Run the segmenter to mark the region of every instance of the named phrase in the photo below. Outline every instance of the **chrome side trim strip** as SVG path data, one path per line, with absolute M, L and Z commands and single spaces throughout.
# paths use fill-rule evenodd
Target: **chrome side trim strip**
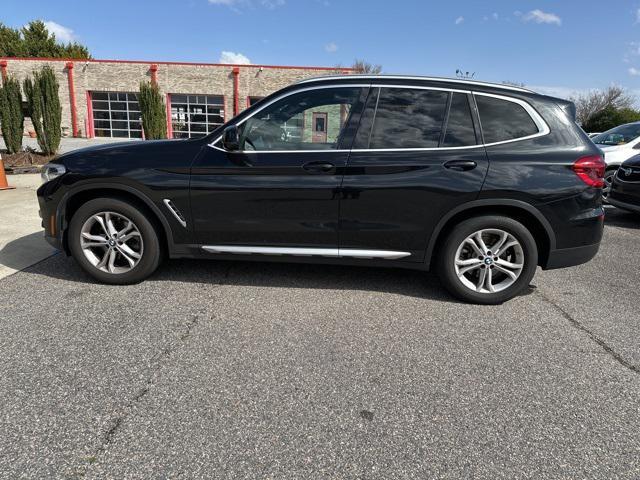
M 280 247 L 248 246 L 220 245 L 206 245 L 201 248 L 210 253 L 252 254 L 273 255 L 312 256 L 317 256 L 337 258 L 381 259 L 399 259 L 412 255 L 408 252 L 380 250 L 354 249 L 324 248 L 302 248 Z
M 171 212 L 180 224 L 185 228 L 187 227 L 186 221 L 179 211 L 177 209 L 170 199 L 164 199 L 163 202 Z
M 412 254 L 408 252 L 397 251 L 375 250 L 347 249 L 339 249 L 340 257 L 354 258 L 373 259 L 398 259 L 410 256 Z

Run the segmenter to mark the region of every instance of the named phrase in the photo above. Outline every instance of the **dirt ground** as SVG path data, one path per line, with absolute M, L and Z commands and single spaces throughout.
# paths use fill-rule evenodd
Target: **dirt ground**
M 5 169 L 7 173 L 36 173 L 39 171 L 39 167 L 50 161 L 54 156 L 43 155 L 37 152 L 29 151 L 20 152 L 15 154 L 10 154 L 3 150 L 0 153 Z

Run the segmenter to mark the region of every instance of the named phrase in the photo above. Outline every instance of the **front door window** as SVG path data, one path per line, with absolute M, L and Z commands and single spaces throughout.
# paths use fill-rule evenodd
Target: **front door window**
M 316 89 L 293 94 L 271 104 L 255 114 L 239 126 L 241 151 L 322 150 L 337 149 L 351 110 L 359 97 L 362 89 L 354 87 Z

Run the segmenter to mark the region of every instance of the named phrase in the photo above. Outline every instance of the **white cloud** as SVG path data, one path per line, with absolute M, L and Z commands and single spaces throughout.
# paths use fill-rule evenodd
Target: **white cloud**
M 636 23 L 640 23 L 640 8 L 638 8 L 636 12 Z
M 326 52 L 333 53 L 337 51 L 338 49 L 338 45 L 334 42 L 330 42 L 324 46 Z
M 492 18 L 495 20 L 498 20 L 499 18 L 499 14 L 495 12 L 492 14 Z
M 463 23 L 465 19 L 464 18 L 463 16 L 459 16 L 455 21 L 455 25 L 459 25 Z
M 246 56 L 240 53 L 233 52 L 229 51 L 222 51 L 219 59 L 219 63 L 230 64 L 252 64 L 251 60 Z
M 54 34 L 57 40 L 64 43 L 74 42 L 77 38 L 72 29 L 66 27 L 55 22 L 51 21 L 44 21 L 44 23 L 50 33 Z
M 557 15 L 553 13 L 548 13 L 538 9 L 535 9 L 523 15 L 521 12 L 516 12 L 515 15 L 518 16 L 522 16 L 522 20 L 525 22 L 532 22 L 540 24 L 554 24 L 558 26 L 562 24 L 561 18 Z
M 634 67 L 631 67 L 628 69 L 628 73 L 632 76 L 640 76 L 640 69 L 638 69 Z
M 274 9 L 282 6 L 286 4 L 286 0 L 259 0 L 255 1 L 249 0 L 208 0 L 209 4 L 226 6 L 236 10 L 241 7 L 252 7 L 256 5 L 259 5 L 269 9 Z
M 574 98 L 583 95 L 588 94 L 596 89 L 580 88 L 576 88 L 560 86 L 531 86 L 527 85 L 526 88 L 542 94 L 565 99 Z

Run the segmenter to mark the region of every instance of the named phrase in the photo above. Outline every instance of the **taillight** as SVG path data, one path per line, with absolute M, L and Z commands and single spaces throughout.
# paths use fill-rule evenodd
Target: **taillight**
M 589 156 L 583 157 L 574 162 L 572 167 L 577 176 L 586 184 L 591 187 L 598 188 L 602 188 L 604 185 L 604 177 L 606 166 L 602 156 L 597 155 L 593 156 Z

